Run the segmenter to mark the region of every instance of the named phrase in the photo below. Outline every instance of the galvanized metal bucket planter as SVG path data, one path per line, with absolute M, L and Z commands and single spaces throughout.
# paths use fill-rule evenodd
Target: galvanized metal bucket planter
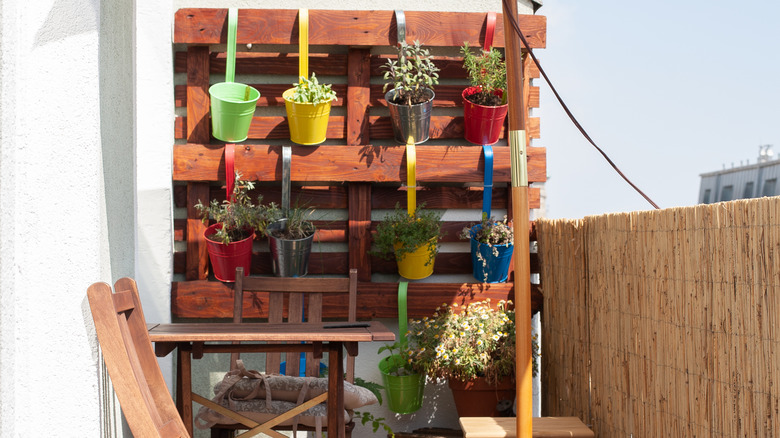
M 401 105 L 391 102 L 391 96 L 396 90 L 389 90 L 385 95 L 391 117 L 395 141 L 406 145 L 409 136 L 412 136 L 415 144 L 419 144 L 428 140 L 430 136 L 430 124 L 431 116 L 435 94 L 432 89 L 427 89 L 430 95 L 430 99 L 426 102 L 414 105 Z

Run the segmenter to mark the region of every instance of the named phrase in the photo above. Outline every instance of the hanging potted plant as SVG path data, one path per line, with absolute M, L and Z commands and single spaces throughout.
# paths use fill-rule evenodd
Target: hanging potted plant
M 382 382 L 387 396 L 389 410 L 399 414 L 408 414 L 419 410 L 422 404 L 425 384 L 425 375 L 416 371 L 412 368 L 411 353 L 401 341 L 389 345 L 385 345 L 378 350 L 379 354 L 386 351 L 390 354 L 379 361 L 378 367 L 382 378 Z
M 310 218 L 314 210 L 310 208 L 297 206 L 284 211 L 278 208 L 275 204 L 271 203 L 266 209 L 266 216 L 275 221 L 268 226 L 265 233 L 268 237 L 272 263 L 272 270 L 274 275 L 280 277 L 301 277 L 307 275 L 310 255 L 316 227 Z
M 375 250 L 371 253 L 387 259 L 395 257 L 400 275 L 405 278 L 413 280 L 429 277 L 433 272 L 435 258 L 438 253 L 438 243 L 441 232 L 441 213 L 431 210 L 426 210 L 423 203 L 411 215 L 397 204 L 393 212 L 385 216 L 383 220 L 378 224 L 374 238 Z
M 221 281 L 229 282 L 234 281 L 236 267 L 240 266 L 244 268 L 245 275 L 249 275 L 251 264 L 252 246 L 255 232 L 262 233 L 272 219 L 268 215 L 268 209 L 261 204 L 262 196 L 258 197 L 257 204 L 253 203 L 248 192 L 254 189 L 254 183 L 250 181 L 242 181 L 240 173 L 236 172 L 235 179 L 231 196 L 221 203 L 214 199 L 206 206 L 199 200 L 195 207 L 201 213 L 204 223 L 208 223 L 209 219 L 216 221 L 206 229 L 204 234 L 210 259 L 215 277 Z
M 497 283 L 506 281 L 513 251 L 513 230 L 511 222 L 510 223 L 505 215 L 503 220 L 497 221 L 492 218 L 483 217 L 481 222 L 470 227 L 465 227 L 458 236 L 462 239 L 470 240 L 471 246 L 471 255 L 474 279 L 487 283 Z
M 299 82 L 283 93 L 290 132 L 291 141 L 304 145 L 315 145 L 324 142 L 326 138 L 331 102 L 336 99 L 336 93 L 331 89 L 331 85 L 320 84 L 313 72 L 310 79 L 301 76 Z
M 506 92 L 506 66 L 498 49 L 492 48 L 488 51 L 482 49 L 479 55 L 472 53 L 467 42 L 461 48 L 461 53 L 464 58 L 463 67 L 467 70 L 471 86 L 465 89 L 462 93 L 464 108 L 464 137 L 469 142 L 482 145 L 496 143 L 499 139 L 508 108 Z
M 419 41 L 415 41 L 413 46 L 402 42 L 398 49 L 398 59 L 390 59 L 382 68 L 386 70 L 384 77 L 386 81 L 383 89 L 390 113 L 395 140 L 400 143 L 407 144 L 410 136 L 415 144 L 427 141 L 430 134 L 430 120 L 435 94 L 432 87 L 438 83 L 438 68 L 434 64 L 429 50 L 422 47 Z
M 432 378 L 446 378 L 452 391 L 459 416 L 477 416 L 494 417 L 511 408 L 515 397 L 515 313 L 509 307 L 513 303 L 502 300 L 495 306 L 491 306 L 490 299 L 459 308 L 456 304 L 439 306 L 431 317 L 411 321 L 409 329 L 410 361 L 413 369 Z M 533 338 L 533 375 L 537 375 L 536 360 L 539 346 Z

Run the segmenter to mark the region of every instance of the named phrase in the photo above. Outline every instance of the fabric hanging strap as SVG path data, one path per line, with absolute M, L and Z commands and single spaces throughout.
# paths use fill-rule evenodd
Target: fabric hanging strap
M 230 201 L 234 201 L 233 194 L 235 179 L 234 161 L 235 159 L 235 144 L 225 144 L 225 166 L 226 188 L 226 199 Z
M 416 182 L 416 149 L 413 138 L 410 135 L 406 147 L 407 179 L 407 211 L 410 216 L 414 216 L 416 211 L 416 191 L 417 187 Z
M 227 52 L 226 74 L 226 78 L 225 82 L 234 82 L 235 80 L 236 46 L 237 34 L 237 28 L 238 8 L 229 8 L 228 13 L 228 29 Z
M 403 10 L 395 10 L 395 14 L 397 29 L 397 44 L 399 45 L 403 42 L 405 42 L 406 36 L 406 26 L 405 15 Z
M 491 145 L 483 145 L 484 163 L 483 199 L 483 206 L 482 208 L 483 218 L 490 218 L 491 216 L 492 195 L 493 181 L 493 150 Z
M 399 283 L 398 292 L 398 301 L 399 335 L 399 339 L 401 347 L 401 350 L 405 349 L 407 342 L 407 334 L 408 329 L 407 325 L 408 321 L 407 316 L 407 296 L 408 282 L 404 281 Z
M 483 48 L 484 51 L 489 51 L 492 46 L 496 23 L 496 13 L 491 11 L 492 12 L 488 12 L 486 22 L 486 30 Z
M 309 18 L 308 9 L 302 7 L 299 11 L 299 77 L 308 78 L 308 69 L 309 39 Z
M 291 186 L 291 146 L 283 146 L 282 149 L 282 210 L 284 215 L 287 215 L 290 208 Z

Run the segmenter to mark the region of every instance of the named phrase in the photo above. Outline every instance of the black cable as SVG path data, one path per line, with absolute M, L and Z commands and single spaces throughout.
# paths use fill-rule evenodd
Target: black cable
M 571 112 L 551 82 L 531 49 L 522 32 L 517 21 L 517 17 L 508 16 L 509 20 L 512 25 L 514 31 L 519 37 L 541 74 L 562 107 L 573 123 L 589 143 L 592 144 L 618 174 L 635 190 L 655 208 L 659 209 L 660 207 L 632 182 L 628 178 L 607 155 L 591 138 L 584 129 Z M 502 0 L 505 12 L 511 10 L 508 3 L 509 0 Z

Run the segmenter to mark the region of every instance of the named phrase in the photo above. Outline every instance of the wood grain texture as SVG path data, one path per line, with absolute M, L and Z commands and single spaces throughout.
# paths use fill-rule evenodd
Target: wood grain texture
M 335 181 L 380 182 L 398 182 L 406 180 L 404 154 L 405 146 L 346 146 L 324 145 L 318 147 L 292 146 L 292 180 L 300 182 Z M 482 148 L 474 146 L 434 146 L 418 145 L 417 150 L 417 177 L 419 182 L 481 182 L 484 176 L 481 164 Z M 197 144 L 174 145 L 173 181 L 224 181 L 224 167 L 220 163 L 224 154 L 221 146 Z M 281 180 L 280 146 L 258 145 L 245 144 L 236 151 L 235 167 L 248 179 L 264 181 Z M 528 172 L 530 181 L 546 181 L 546 149 L 531 147 L 528 151 Z M 494 182 L 506 182 L 511 180 L 508 147 L 494 147 Z
M 410 318 L 418 318 L 431 315 L 436 308 L 444 303 L 462 305 L 490 298 L 492 303 L 496 303 L 500 300 L 512 300 L 513 283 L 486 284 L 478 283 L 410 283 L 408 287 L 408 313 Z M 172 315 L 177 318 L 232 318 L 233 294 L 232 287 L 226 283 L 206 281 L 192 281 L 190 282 L 173 282 L 172 287 Z M 377 318 L 397 318 L 397 283 L 376 283 L 358 282 L 357 315 L 358 320 Z M 244 318 L 266 318 L 269 305 L 267 292 L 245 292 L 244 297 Z M 323 296 L 323 318 L 337 318 L 346 316 L 348 302 L 342 296 Z M 532 286 L 533 294 L 534 311 L 540 311 L 542 297 L 538 288 Z
M 187 83 L 186 87 L 187 123 L 187 133 L 186 137 L 189 142 L 208 142 L 210 137 L 210 105 L 208 89 L 209 85 L 209 60 L 207 47 L 190 46 L 187 52 Z
M 206 225 L 202 222 L 200 214 L 194 206 L 200 201 L 208 205 L 208 184 L 192 182 L 188 183 L 187 200 L 187 244 L 186 277 L 189 280 L 201 280 L 206 278 L 208 274 L 208 261 L 207 248 L 204 235 Z
M 321 10 L 311 9 L 309 13 L 309 45 L 365 45 L 394 46 L 397 40 L 393 10 L 353 11 Z M 406 11 L 406 41 L 410 43 L 416 40 L 424 41 L 427 46 L 459 46 L 465 41 L 470 41 L 473 46 L 481 46 L 484 36 L 486 13 L 453 12 L 428 12 Z M 297 10 L 291 9 L 239 9 L 237 44 L 298 44 Z M 199 9 L 181 9 L 175 12 L 174 33 L 174 43 L 201 44 L 218 44 L 227 42 L 226 23 L 227 9 Z M 546 17 L 537 15 L 518 15 L 518 22 L 532 48 L 544 48 L 546 43 Z M 494 46 L 503 47 L 504 35 L 502 14 L 498 14 L 494 38 Z

